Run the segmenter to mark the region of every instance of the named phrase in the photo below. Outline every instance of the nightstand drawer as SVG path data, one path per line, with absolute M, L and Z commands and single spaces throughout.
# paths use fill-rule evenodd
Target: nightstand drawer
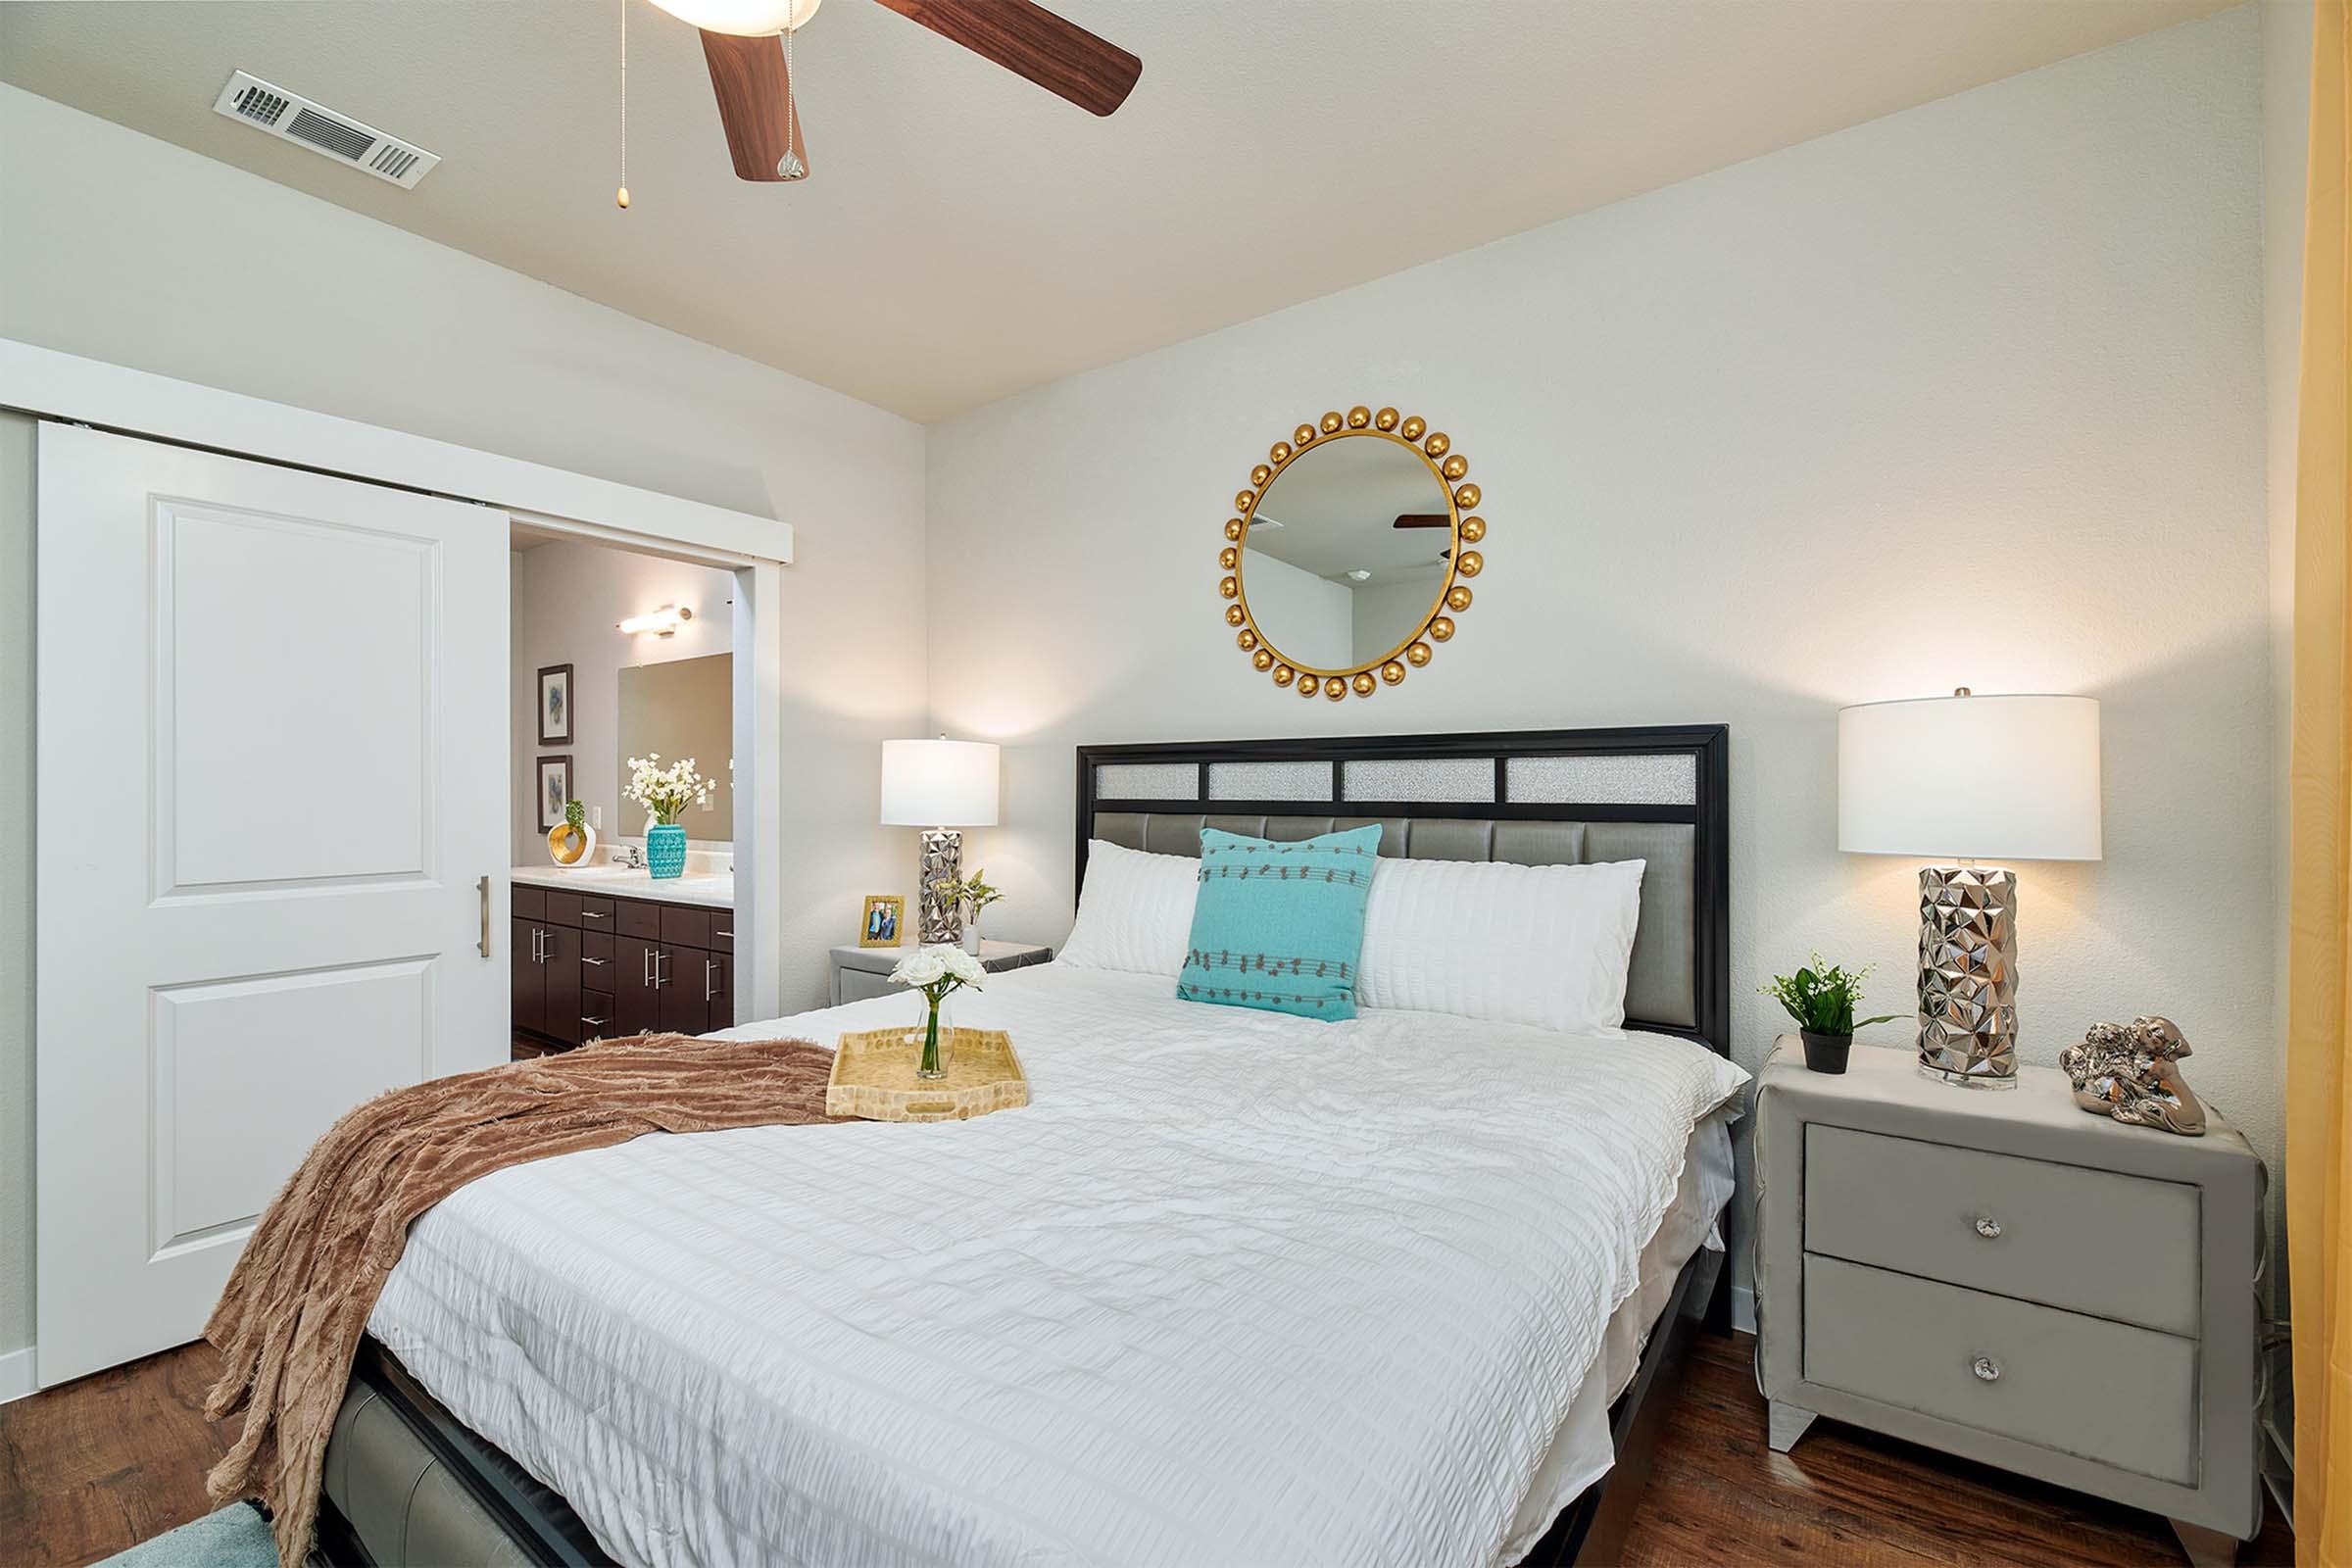
M 1804 1260 L 1804 1380 L 2182 1486 L 2197 1486 L 2197 1344 L 2172 1335 L 1810 1254 Z
M 2181 1184 L 1815 1123 L 1805 1129 L 1803 1249 L 1825 1254 L 2176 1334 L 2195 1336 L 2200 1322 L 2199 1191 Z

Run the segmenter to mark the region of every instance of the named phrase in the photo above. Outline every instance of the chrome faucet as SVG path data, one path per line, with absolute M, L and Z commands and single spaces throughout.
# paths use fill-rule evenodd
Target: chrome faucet
M 638 847 L 634 845 L 626 846 L 627 852 L 627 858 L 624 865 L 630 869 L 644 869 L 646 864 Z

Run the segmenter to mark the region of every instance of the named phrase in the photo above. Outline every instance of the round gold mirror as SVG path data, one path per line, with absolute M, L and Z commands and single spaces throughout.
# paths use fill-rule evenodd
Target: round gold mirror
M 1430 662 L 1474 599 L 1466 580 L 1481 573 L 1486 526 L 1467 460 L 1418 416 L 1359 407 L 1299 425 L 1252 469 L 1226 523 L 1219 561 L 1224 616 L 1245 656 L 1279 685 L 1334 701 L 1370 696 Z

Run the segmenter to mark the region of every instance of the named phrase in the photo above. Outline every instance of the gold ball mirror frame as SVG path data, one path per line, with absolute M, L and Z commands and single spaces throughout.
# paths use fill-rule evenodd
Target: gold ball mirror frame
M 1431 663 L 1475 600 L 1469 581 L 1484 570 L 1482 492 L 1449 436 L 1416 415 L 1359 405 L 1298 425 L 1288 440 L 1276 441 L 1235 497 L 1218 559 L 1224 618 L 1241 652 L 1278 686 L 1335 702 L 1370 697 Z

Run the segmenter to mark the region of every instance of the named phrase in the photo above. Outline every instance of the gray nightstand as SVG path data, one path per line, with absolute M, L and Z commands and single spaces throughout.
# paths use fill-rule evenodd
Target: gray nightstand
M 891 994 L 903 989 L 889 984 L 887 974 L 913 949 L 906 947 L 864 949 L 853 944 L 832 948 L 830 1004 L 835 1005 Z M 1053 950 L 1044 946 L 983 939 L 980 957 L 989 972 L 1000 972 L 1051 961 Z
M 2256 1442 L 2258 1304 L 2264 1168 L 2243 1138 L 2209 1104 L 2208 1133 L 2197 1139 L 2119 1124 L 2077 1108 L 2062 1072 L 2027 1066 L 2013 1092 L 1965 1091 L 1919 1077 L 1911 1051 L 1855 1048 L 1846 1075 L 1809 1073 L 1796 1041 L 1784 1036 L 1762 1073 L 1757 1101 L 1759 1357 L 1773 1449 L 1788 1451 L 1820 1414 L 2168 1515 L 2193 1563 L 2229 1562 L 2262 1523 Z

